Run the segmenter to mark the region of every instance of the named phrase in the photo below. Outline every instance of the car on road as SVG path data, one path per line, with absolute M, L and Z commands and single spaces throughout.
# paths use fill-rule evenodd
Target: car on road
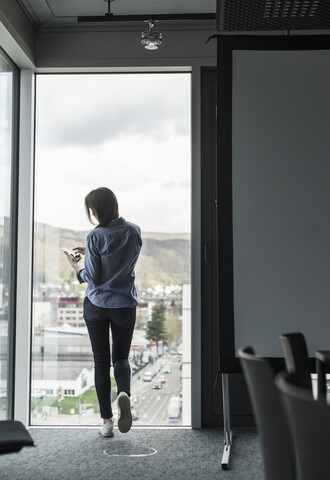
M 159 377 L 159 381 L 162 383 L 166 383 L 166 379 L 164 375 L 160 375 Z
M 148 382 L 150 382 L 152 380 L 153 376 L 152 372 L 148 371 L 146 371 L 143 376 L 143 381 Z
M 155 382 L 154 380 L 153 387 L 151 388 L 156 389 L 162 389 L 162 384 L 159 380 L 156 380 Z
M 132 372 L 136 371 L 137 369 L 138 371 L 138 367 L 135 363 L 131 362 L 130 365 Z
M 170 366 L 169 365 L 165 365 L 163 369 L 163 373 L 168 373 L 169 375 L 172 371 Z
M 172 396 L 169 401 L 168 408 L 168 419 L 169 423 L 178 423 L 180 418 L 181 410 L 181 402 L 180 397 L 176 396 Z

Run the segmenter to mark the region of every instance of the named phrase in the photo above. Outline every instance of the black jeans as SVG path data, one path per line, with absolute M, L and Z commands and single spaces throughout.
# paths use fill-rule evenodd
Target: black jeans
M 94 359 L 95 385 L 97 395 L 100 408 L 100 413 L 102 418 L 112 418 L 111 399 L 110 358 L 109 325 L 112 333 L 112 362 L 114 369 L 114 375 L 117 385 L 117 394 L 124 390 L 130 397 L 130 391 L 131 371 L 128 359 L 135 323 L 136 315 L 136 307 L 128 308 L 104 308 L 96 306 L 91 303 L 89 299 L 85 296 L 84 305 L 84 317 L 87 327 L 92 347 Z

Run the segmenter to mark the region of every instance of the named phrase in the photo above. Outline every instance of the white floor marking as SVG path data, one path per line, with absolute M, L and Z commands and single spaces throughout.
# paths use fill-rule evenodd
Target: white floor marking
M 151 453 L 141 454 L 122 454 L 108 453 L 108 450 L 104 450 L 103 453 L 108 456 L 116 456 L 135 457 L 142 457 L 151 456 L 157 454 L 157 450 L 153 449 L 155 448 L 147 447 L 148 450 L 151 450 Z

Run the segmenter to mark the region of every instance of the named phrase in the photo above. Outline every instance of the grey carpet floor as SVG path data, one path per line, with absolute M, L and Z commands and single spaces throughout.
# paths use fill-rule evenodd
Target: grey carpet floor
M 223 447 L 223 431 L 219 429 L 188 430 L 172 429 L 132 429 L 128 434 L 122 434 L 116 429 L 114 438 L 104 438 L 99 435 L 98 430 L 90 428 L 53 428 L 37 429 L 31 428 L 29 431 L 35 442 L 35 448 L 24 448 L 18 453 L 0 456 L 0 479 L 5 480 L 113 480 L 154 480 L 158 479 L 189 480 L 265 480 L 258 437 L 254 430 L 234 430 L 233 445 L 230 469 L 226 471 L 221 470 L 221 462 Z

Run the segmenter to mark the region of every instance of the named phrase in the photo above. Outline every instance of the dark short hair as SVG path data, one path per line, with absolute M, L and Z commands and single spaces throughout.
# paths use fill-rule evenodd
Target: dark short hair
M 115 195 L 109 188 L 104 187 L 100 187 L 93 190 L 86 195 L 85 200 L 85 206 L 88 218 L 91 223 L 93 223 L 91 215 L 90 209 L 94 210 L 98 218 L 98 222 L 97 227 L 101 227 L 109 224 L 113 220 L 119 217 L 118 208 L 118 204 L 117 199 Z

